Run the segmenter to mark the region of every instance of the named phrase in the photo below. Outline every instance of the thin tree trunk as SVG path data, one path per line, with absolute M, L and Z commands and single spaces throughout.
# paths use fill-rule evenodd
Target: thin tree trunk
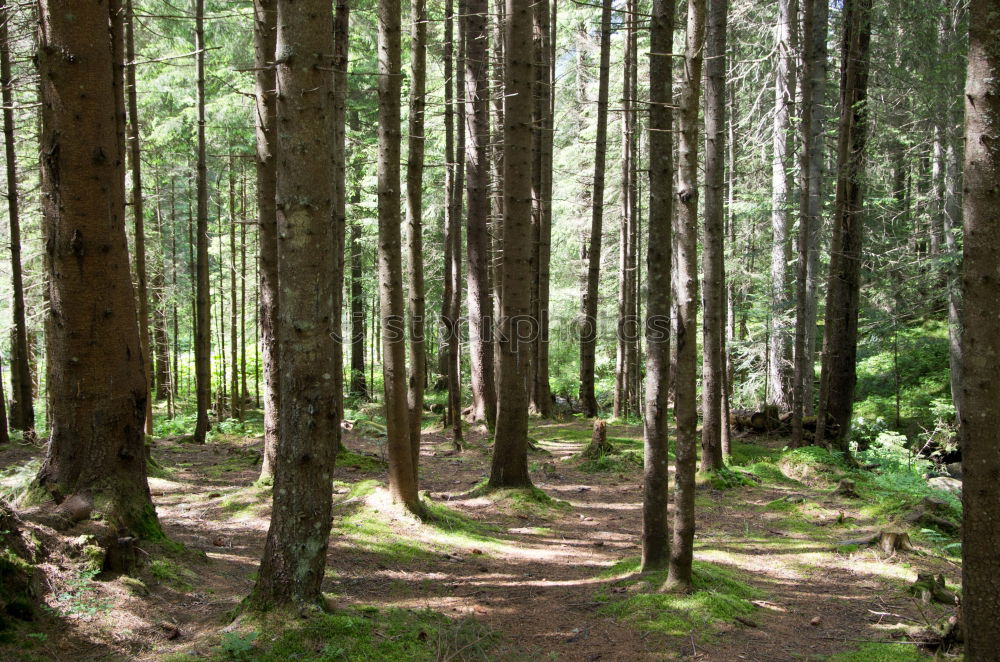
M 698 301 L 697 255 L 698 161 L 698 125 L 702 59 L 705 31 L 705 0 L 688 0 L 684 74 L 679 102 L 680 129 L 677 197 L 678 201 L 675 233 L 677 240 L 676 266 L 677 336 L 676 397 L 674 407 L 677 431 L 673 539 L 666 587 L 671 590 L 688 590 L 692 581 L 693 538 L 695 530 L 694 501 L 697 437 L 696 366 L 697 339 L 696 324 Z
M 165 257 L 168 253 L 163 231 L 163 223 L 161 201 L 161 192 L 159 188 L 158 177 L 154 177 L 155 189 L 155 215 L 159 249 L 152 279 L 152 293 L 154 304 L 154 322 L 153 326 L 155 366 L 155 392 L 157 400 L 168 399 L 168 416 L 171 410 L 170 395 L 170 367 L 169 344 L 167 330 L 167 312 L 165 298 Z
M 332 114 L 334 149 L 334 235 L 333 248 L 336 261 L 333 310 L 333 330 L 336 340 L 334 347 L 334 389 L 338 400 L 337 411 L 344 413 L 344 351 L 343 330 L 345 256 L 347 217 L 347 171 L 346 167 L 347 149 L 347 99 L 349 92 L 348 80 L 350 9 L 348 0 L 336 0 L 334 13 L 333 102 Z M 342 444 L 339 436 L 336 450 L 340 451 Z
M 524 328 L 518 323 L 530 314 L 532 246 L 522 239 L 530 233 L 531 211 L 532 107 L 531 90 L 533 58 L 531 6 L 527 3 L 507 0 L 505 21 L 504 172 L 504 207 L 503 238 L 504 252 L 502 314 L 500 321 L 500 382 L 496 433 L 489 488 L 531 487 L 527 459 L 528 389 L 524 362 L 518 354 L 529 348 Z
M 842 50 L 841 115 L 839 125 L 837 194 L 835 204 L 824 334 L 823 358 L 816 440 L 818 444 L 828 438 L 835 448 L 847 453 L 856 378 L 857 337 L 860 293 L 860 274 L 864 211 L 864 153 L 867 140 L 867 110 L 866 106 L 871 26 L 872 0 L 846 0 Z M 826 431 L 828 419 L 836 424 L 836 431 Z
M 648 293 L 645 331 L 647 342 L 647 359 L 644 438 L 642 568 L 644 572 L 666 569 L 669 562 L 669 530 L 668 499 L 669 479 L 668 432 L 669 410 L 670 332 L 673 194 L 672 79 L 672 58 L 675 4 L 673 0 L 654 0 L 652 8 L 650 47 L 649 132 L 649 208 L 647 270 Z
M 1000 645 L 1000 631 L 995 627 L 1000 620 L 1000 560 L 995 552 L 1000 545 L 1000 456 L 997 452 L 997 411 L 1000 400 L 1000 383 L 995 372 L 1000 359 L 1000 327 L 998 323 L 997 238 L 1000 234 L 1000 147 L 996 133 L 1000 120 L 1000 16 L 995 3 L 988 0 L 972 0 L 970 7 L 970 40 L 965 99 L 964 227 L 963 294 L 964 303 L 962 341 L 966 361 L 963 367 L 961 441 L 963 460 L 962 630 L 965 641 L 965 659 L 971 662 L 995 661 Z
M 126 238 L 124 61 L 125 57 L 122 6 L 115 0 L 107 4 L 44 0 L 39 5 L 39 65 L 42 105 L 41 161 L 48 295 L 47 352 L 50 437 L 46 459 L 36 479 L 58 502 L 79 495 L 114 529 L 148 540 L 162 537 L 148 488 L 143 427 L 148 397 Z M 87 80 L 87 94 L 79 94 L 80 80 Z
M 723 320 L 724 316 L 724 206 L 725 184 L 724 171 L 726 148 L 726 40 L 728 0 L 708 0 L 708 23 L 706 31 L 705 96 L 705 185 L 703 259 L 704 289 L 703 335 L 702 408 L 703 417 L 701 467 L 702 471 L 720 470 L 723 466 L 722 439 L 722 413 L 725 363 L 724 356 L 725 341 Z
M 147 276 L 145 248 L 144 207 L 142 183 L 136 85 L 134 36 L 133 31 L 133 9 L 132 0 L 125 0 L 125 15 L 124 19 L 126 58 L 125 66 L 128 116 L 127 133 L 131 178 L 132 208 L 134 223 L 134 242 L 140 341 L 143 363 L 145 370 L 147 395 L 144 429 L 146 434 L 151 435 L 153 431 L 152 398 L 151 382 L 153 374 L 150 343 Z
M 276 462 L 280 406 L 277 315 L 278 303 L 276 177 L 277 154 L 276 115 L 276 76 L 274 66 L 276 30 L 276 0 L 255 0 L 254 9 L 255 70 L 256 88 L 255 116 L 256 120 L 256 162 L 258 225 L 259 317 L 261 360 L 263 367 L 263 396 L 264 448 L 260 481 L 272 480 Z
M 274 481 L 273 513 L 257 580 L 248 604 L 262 610 L 277 606 L 300 606 L 321 604 L 331 517 L 331 483 L 340 433 L 337 382 L 330 377 L 335 368 L 333 311 L 338 263 L 329 251 L 316 248 L 334 245 L 336 234 L 334 215 L 335 140 L 332 134 L 333 78 L 329 73 L 333 49 L 333 22 L 329 0 L 277 0 L 276 53 L 290 54 L 276 63 L 276 88 L 285 92 L 277 97 L 276 120 L 279 158 L 276 183 L 279 296 L 277 325 L 281 356 L 287 359 L 280 370 L 281 412 Z
M 473 405 L 472 413 L 474 421 L 485 422 L 491 429 L 495 427 L 497 394 L 494 366 L 493 329 L 494 319 L 490 298 L 489 167 L 487 152 L 489 137 L 489 91 L 487 75 L 487 0 L 466 0 L 464 16 L 464 69 L 465 115 L 465 180 L 467 200 L 468 307 Z
M 378 65 L 379 69 L 378 94 L 378 132 L 379 152 L 378 165 L 379 283 L 381 312 L 382 358 L 385 398 L 390 490 L 393 500 L 414 513 L 422 512 L 422 505 L 417 494 L 417 477 L 413 466 L 407 398 L 405 314 L 400 228 L 401 222 L 400 197 L 400 96 L 401 90 L 400 7 L 399 0 L 378 0 Z
M 765 399 L 783 409 L 789 406 L 791 376 L 790 369 L 791 346 L 788 330 L 788 300 L 787 265 L 791 256 L 789 208 L 789 165 L 791 112 L 795 99 L 795 54 L 793 45 L 796 16 L 795 5 L 797 0 L 779 0 L 775 29 L 777 55 L 773 119 L 772 156 L 771 224 L 772 228 L 770 306 L 768 377 L 770 387 Z
M 33 390 L 30 366 L 21 257 L 20 215 L 18 186 L 12 73 L 11 72 L 9 26 L 12 13 L 5 0 L 0 0 L 0 83 L 2 87 L 3 125 L 5 144 L 8 210 L 10 241 L 13 306 L 12 312 L 14 327 L 11 366 L 12 393 L 11 426 L 26 433 L 28 437 L 32 436 L 34 425 Z
M 197 179 L 196 274 L 195 369 L 197 417 L 194 438 L 195 443 L 205 443 L 209 425 L 208 413 L 211 403 L 211 323 L 208 244 L 208 188 L 206 154 L 204 10 L 204 0 L 194 0 L 195 26 L 197 127 Z
M 600 66 L 593 191 L 591 227 L 589 244 L 586 289 L 583 300 L 583 317 L 580 346 L 580 397 L 585 417 L 597 416 L 598 408 L 595 391 L 595 367 L 596 361 L 598 298 L 600 276 L 604 202 L 604 185 L 606 154 L 610 59 L 611 23 L 612 0 L 602 0 Z
M 242 422 L 243 418 L 239 376 L 239 352 L 238 348 L 239 338 L 238 328 L 239 312 L 236 273 L 236 227 L 237 221 L 235 207 L 236 198 L 235 191 L 235 166 L 234 159 L 230 155 L 229 170 L 229 243 L 230 253 L 229 258 L 230 320 L 230 344 L 231 348 L 230 363 L 230 402 L 231 416 Z
M 411 67 L 408 154 L 406 178 L 406 206 L 408 225 L 410 356 L 410 368 L 408 380 L 409 432 L 414 480 L 418 471 L 421 439 L 426 366 L 425 333 L 425 310 L 423 243 L 423 182 L 425 139 L 424 119 L 426 80 L 427 20 L 425 0 L 411 0 Z

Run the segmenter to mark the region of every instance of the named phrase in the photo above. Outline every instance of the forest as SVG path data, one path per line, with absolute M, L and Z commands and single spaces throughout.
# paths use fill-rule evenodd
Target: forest
M 5 167 L 1 215 L 0 326 L 0 661 L 627 661 L 1000 662 L 1000 3 L 990 0 L 0 0 L 0 77 Z

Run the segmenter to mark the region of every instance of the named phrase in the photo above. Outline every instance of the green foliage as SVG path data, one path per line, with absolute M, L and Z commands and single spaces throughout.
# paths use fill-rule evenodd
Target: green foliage
M 695 561 L 693 568 L 693 592 L 689 594 L 662 593 L 658 591 L 666 579 L 666 571 L 637 575 L 640 559 L 630 558 L 620 562 L 601 575 L 611 577 L 634 573 L 614 584 L 620 587 L 630 587 L 635 584 L 640 584 L 639 590 L 622 599 L 615 599 L 613 593 L 603 590 L 596 595 L 598 601 L 608 603 L 600 609 L 603 614 L 631 622 L 642 629 L 651 630 L 674 636 L 686 636 L 693 632 L 701 639 L 711 636 L 715 624 L 749 616 L 756 609 L 749 600 L 764 597 L 761 591 L 739 580 L 733 571 L 717 565 Z M 625 588 L 630 593 L 634 588 Z
M 826 662 L 921 662 L 932 658 L 917 647 L 906 642 L 892 643 L 877 643 L 871 642 L 863 644 L 853 651 L 837 654 L 826 658 Z
M 729 464 L 738 466 L 749 465 L 762 461 L 775 461 L 781 454 L 781 450 L 768 448 L 754 444 L 731 441 L 731 455 L 729 460 Z
M 254 643 L 259 637 L 259 633 L 251 631 L 246 633 L 236 632 L 229 632 L 222 635 L 219 647 L 219 651 L 225 659 L 234 660 L 246 660 L 251 659 L 251 654 L 254 648 Z
M 746 473 L 739 471 L 735 471 L 726 467 L 714 471 L 700 472 L 699 477 L 699 481 L 707 482 L 713 489 L 720 490 L 724 490 L 744 486 L 754 485 L 755 483 Z
M 184 567 L 174 560 L 162 558 L 152 560 L 149 568 L 151 576 L 159 582 L 183 591 L 189 591 L 192 587 L 191 583 L 197 579 L 196 575 L 190 570 Z
M 110 611 L 113 605 L 111 601 L 100 596 L 93 579 L 98 573 L 97 571 L 89 570 L 80 573 L 66 582 L 66 589 L 55 596 L 61 612 L 66 614 L 87 617 L 92 617 L 100 613 Z

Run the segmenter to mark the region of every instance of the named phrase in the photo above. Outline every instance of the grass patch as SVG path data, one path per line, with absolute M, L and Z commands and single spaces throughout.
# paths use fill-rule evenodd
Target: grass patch
M 532 517 L 546 518 L 552 515 L 554 511 L 565 511 L 573 508 L 569 503 L 552 497 L 542 490 L 536 487 L 524 488 L 507 488 L 492 490 L 487 490 L 485 484 L 473 489 L 473 493 L 481 490 L 483 495 L 492 500 L 497 509 L 511 514 Z
M 343 467 L 352 467 L 357 470 L 367 472 L 380 472 L 385 470 L 387 463 L 381 458 L 365 454 L 359 453 L 343 448 L 337 455 L 336 463 L 338 468 Z
M 503 542 L 490 534 L 500 532 L 497 527 L 482 523 L 444 505 L 432 502 L 428 499 L 423 500 L 426 514 L 423 523 L 445 534 L 449 541 L 459 543 L 470 543 L 468 542 L 499 544 Z
M 205 475 L 218 479 L 227 474 L 243 472 L 258 467 L 263 459 L 260 452 L 254 449 L 230 448 L 227 452 L 227 456 L 214 463 L 203 468 Z
M 454 620 L 430 610 L 382 609 L 371 607 L 360 607 L 317 615 L 305 620 L 274 619 L 261 623 L 261 632 L 253 631 L 225 633 L 212 658 L 216 660 L 252 660 L 260 662 L 366 660 L 391 662 L 449 660 L 512 660 L 502 648 L 502 637 L 472 619 Z
M 754 444 L 732 441 L 730 450 L 731 454 L 729 460 L 730 465 L 744 466 L 754 464 L 760 462 L 774 462 L 782 455 L 782 450 L 768 448 Z
M 813 446 L 808 446 L 786 451 L 782 454 L 777 463 L 784 475 L 797 481 L 809 484 L 824 483 L 835 481 L 839 475 L 843 474 L 846 468 L 842 458 L 838 455 L 824 448 Z
M 641 629 L 655 631 L 674 636 L 686 636 L 695 631 L 701 640 L 710 637 L 716 623 L 733 621 L 738 617 L 747 617 L 756 609 L 749 600 L 763 597 L 763 593 L 738 579 L 733 571 L 710 563 L 695 561 L 693 568 L 693 592 L 689 594 L 658 593 L 666 577 L 666 571 L 637 575 L 640 563 L 639 558 L 628 558 L 602 573 L 602 577 L 613 577 L 628 573 L 632 575 L 616 583 L 619 587 L 625 586 L 627 591 L 638 590 L 622 600 L 613 599 L 606 589 L 595 596 L 598 601 L 608 603 L 600 610 L 602 614 L 633 623 Z
M 792 479 L 785 475 L 777 465 L 769 461 L 759 461 L 744 467 L 745 471 L 757 477 L 764 483 L 779 485 L 800 485 L 799 481 Z
M 223 512 L 235 519 L 257 516 L 267 508 L 272 496 L 272 488 L 268 486 L 260 486 L 254 485 L 228 494 L 221 499 L 219 505 Z
M 725 467 L 717 470 L 704 472 L 699 472 L 697 479 L 698 484 L 709 484 L 713 489 L 722 490 L 754 485 L 756 483 L 743 472 L 735 471 Z
M 922 662 L 932 658 L 921 651 L 917 647 L 907 643 L 898 644 L 890 643 L 878 643 L 873 642 L 863 644 L 853 651 L 837 654 L 826 658 L 826 662 Z
M 150 563 L 149 570 L 150 574 L 157 582 L 185 592 L 192 589 L 192 582 L 197 579 L 195 573 L 172 560 L 168 559 L 159 558 L 154 560 Z

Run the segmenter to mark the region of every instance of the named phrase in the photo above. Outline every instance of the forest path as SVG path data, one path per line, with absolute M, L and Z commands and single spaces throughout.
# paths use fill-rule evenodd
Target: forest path
M 344 436 L 351 453 L 341 456 L 336 472 L 334 517 L 324 589 L 334 606 L 432 610 L 457 619 L 473 619 L 501 636 L 483 642 L 483 654 L 440 659 L 665 660 L 753 661 L 816 660 L 858 647 L 861 641 L 888 641 L 887 624 L 921 623 L 945 612 L 914 603 L 904 592 L 919 571 L 940 572 L 957 582 L 958 565 L 940 557 L 916 554 L 883 558 L 873 551 L 836 550 L 836 542 L 878 527 L 860 503 L 832 495 L 829 484 L 780 478 L 727 490 L 702 484 L 697 493 L 696 561 L 729 570 L 734 578 L 756 588 L 755 609 L 740 620 L 709 605 L 711 587 L 665 607 L 629 573 L 641 551 L 641 427 L 609 424 L 609 437 L 621 452 L 584 470 L 578 455 L 591 434 L 587 421 L 564 422 L 533 422 L 531 434 L 539 449 L 529 457 L 532 480 L 548 497 L 529 497 L 513 492 L 482 496 L 474 489 L 488 472 L 490 455 L 484 434 L 470 431 L 467 449 L 456 455 L 445 437 L 431 431 L 424 435 L 420 481 L 437 516 L 431 523 L 420 522 L 391 506 L 383 489 L 382 440 L 352 431 Z M 65 632 L 51 632 L 50 656 L 34 654 L 23 659 L 161 660 L 170 655 L 215 656 L 232 611 L 252 588 L 268 525 L 271 490 L 256 486 L 261 439 L 219 434 L 204 447 L 171 439 L 156 440 L 153 453 L 167 473 L 150 481 L 161 522 L 170 538 L 184 544 L 192 553 L 158 558 L 147 580 L 150 595 L 132 595 L 117 582 L 94 582 L 93 591 L 113 606 L 93 614 L 67 616 Z M 766 438 L 741 450 L 765 454 L 783 441 Z M 608 613 L 622 601 L 638 600 L 629 620 Z M 667 609 L 675 609 L 682 621 L 669 621 Z

